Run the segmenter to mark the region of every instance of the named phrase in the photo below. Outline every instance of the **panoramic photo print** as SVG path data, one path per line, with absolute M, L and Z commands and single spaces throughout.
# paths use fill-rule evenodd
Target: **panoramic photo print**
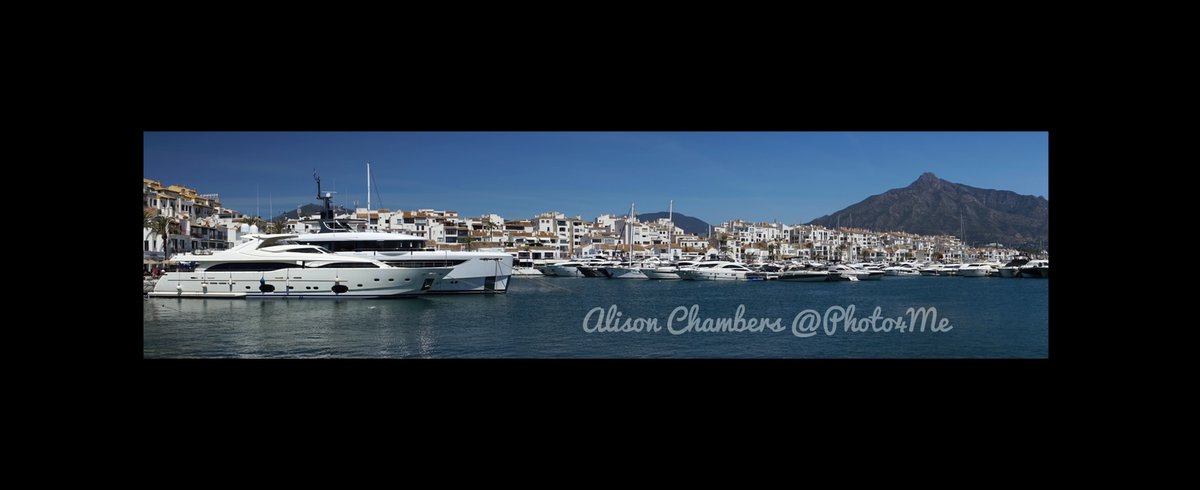
M 883 359 L 1049 358 L 1048 132 L 145 132 L 143 170 L 143 358 Z

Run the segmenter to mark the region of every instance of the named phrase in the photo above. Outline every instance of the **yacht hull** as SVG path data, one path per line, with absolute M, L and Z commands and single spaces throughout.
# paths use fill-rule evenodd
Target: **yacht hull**
M 424 267 L 452 267 L 451 272 L 435 283 L 428 293 L 506 293 L 509 279 L 513 273 L 513 256 L 506 254 L 492 254 L 480 252 L 435 252 L 419 251 L 398 253 L 376 252 L 338 252 L 336 254 L 369 258 L 382 261 L 393 267 L 403 268 Z
M 643 269 L 642 272 L 647 279 L 658 280 L 676 280 L 680 279 L 679 274 L 673 271 L 659 271 L 648 269 Z
M 153 297 L 209 298 L 383 298 L 417 295 L 428 291 L 438 279 L 449 273 L 451 269 L 408 269 L 392 268 L 348 269 L 290 268 L 265 272 L 251 271 L 220 272 L 208 273 L 204 271 L 167 273 L 160 278 L 148 296 Z
M 648 276 L 640 269 L 621 267 L 610 267 L 605 269 L 611 279 L 647 279 Z
M 986 277 L 990 274 L 990 269 L 986 268 L 971 268 L 969 269 L 960 269 L 957 271 L 957 275 L 963 277 Z
M 800 272 L 794 271 L 782 272 L 778 280 L 790 282 L 823 282 L 829 280 L 830 274 L 824 271 Z

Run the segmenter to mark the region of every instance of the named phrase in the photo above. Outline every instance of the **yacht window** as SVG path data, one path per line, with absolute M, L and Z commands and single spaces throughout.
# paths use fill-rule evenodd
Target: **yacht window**
M 209 266 L 206 270 L 210 272 L 229 271 L 227 272 L 242 271 L 271 271 L 289 268 L 301 268 L 303 267 L 294 263 L 276 262 L 230 262 L 226 263 L 222 263 Z
M 332 263 L 323 265 L 318 267 L 327 268 L 378 268 L 378 265 L 371 263 L 346 262 L 342 263 Z

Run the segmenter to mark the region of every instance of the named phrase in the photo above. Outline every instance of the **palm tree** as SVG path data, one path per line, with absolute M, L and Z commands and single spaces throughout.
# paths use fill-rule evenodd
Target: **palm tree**
M 143 228 L 148 228 L 152 227 L 153 220 L 156 214 L 156 213 L 153 209 L 148 207 L 144 207 L 144 215 Z
M 285 232 L 287 225 L 287 220 L 281 217 L 274 221 L 267 223 L 267 232 L 271 234 L 280 234 Z
M 165 216 L 155 216 L 151 221 L 150 226 L 153 233 L 162 236 L 164 241 L 163 245 L 164 259 L 170 255 L 167 253 L 169 242 L 169 235 L 173 232 L 178 231 L 178 224 L 176 218 Z

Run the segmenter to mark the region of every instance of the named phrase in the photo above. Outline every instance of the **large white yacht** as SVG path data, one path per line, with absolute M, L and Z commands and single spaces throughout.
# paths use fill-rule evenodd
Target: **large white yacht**
M 425 267 L 419 268 L 396 268 L 376 260 L 337 255 L 316 246 L 284 243 L 298 235 L 284 234 L 280 235 L 249 235 L 246 242 L 230 249 L 210 254 L 181 254 L 174 257 L 176 261 L 196 264 L 194 271 L 169 272 L 160 278 L 148 296 L 160 297 L 231 298 L 288 298 L 323 297 L 380 298 L 421 294 L 429 290 L 436 281 L 450 272 L 450 268 Z
M 434 283 L 429 293 L 505 293 L 513 270 L 513 256 L 502 252 L 466 252 L 425 250 L 426 239 L 418 236 L 380 232 L 355 232 L 353 224 L 362 220 L 335 220 L 330 205 L 331 194 L 321 195 L 319 178 L 317 178 L 318 197 L 325 202 L 325 208 L 319 220 L 310 220 L 305 222 L 319 224 L 319 233 L 300 235 L 292 241 L 297 243 L 320 246 L 337 254 L 379 260 L 393 267 L 408 268 L 451 267 L 452 271 Z
M 691 261 L 680 261 L 670 265 L 655 267 L 647 267 L 642 269 L 642 273 L 649 279 L 660 280 L 681 279 L 678 273 L 681 269 L 693 267 L 697 262 Z
M 752 271 L 740 263 L 724 261 L 705 261 L 698 264 L 691 268 L 678 269 L 677 274 L 681 279 L 688 280 L 748 280 L 746 275 Z
M 986 277 L 995 273 L 996 269 L 991 266 L 993 265 L 986 263 L 971 263 L 960 266 L 957 270 L 957 275 L 961 277 Z
M 337 232 L 299 235 L 292 240 L 296 243 L 319 246 L 336 254 L 378 260 L 392 267 L 407 268 L 445 267 L 454 269 L 435 282 L 429 292 L 434 293 L 506 293 L 510 277 L 513 273 L 513 257 L 506 253 L 442 251 L 424 250 L 426 240 L 422 237 L 400 234 L 377 232 Z

